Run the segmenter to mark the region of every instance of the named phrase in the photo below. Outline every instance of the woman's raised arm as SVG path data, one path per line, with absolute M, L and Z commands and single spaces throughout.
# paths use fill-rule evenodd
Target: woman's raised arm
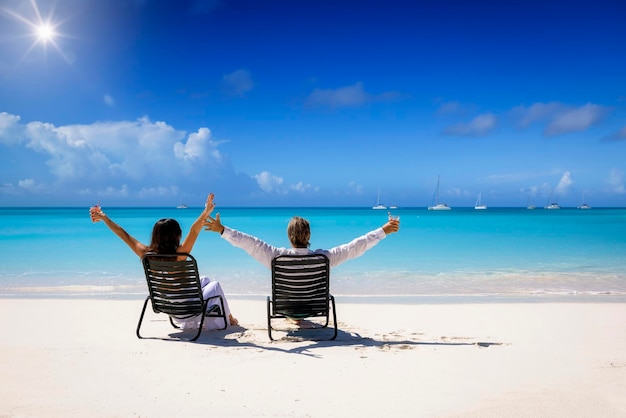
M 210 193 L 207 198 L 203 212 L 199 216 L 192 225 L 188 234 L 185 238 L 182 244 L 178 248 L 177 252 L 184 253 L 190 253 L 195 243 L 205 221 L 210 215 L 215 207 L 213 200 L 214 200 L 214 194 Z
M 113 221 L 97 206 L 95 211 L 93 207 L 90 211 L 90 215 L 93 222 L 103 221 L 112 232 L 113 232 L 126 243 L 135 254 L 141 257 L 148 252 L 148 246 L 145 245 L 126 232 L 123 228 Z

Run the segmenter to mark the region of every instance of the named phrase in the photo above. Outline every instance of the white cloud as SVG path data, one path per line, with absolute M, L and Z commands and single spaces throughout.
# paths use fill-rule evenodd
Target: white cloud
M 329 107 L 333 108 L 340 107 L 349 107 L 362 105 L 368 102 L 370 95 L 364 91 L 362 82 L 359 82 L 351 86 L 348 86 L 335 89 L 315 89 L 306 100 L 305 105 L 307 107 Z
M 261 172 L 261 173 L 254 176 L 253 177 L 257 182 L 259 186 L 263 191 L 268 192 L 280 191 L 282 187 L 284 181 L 282 177 L 275 176 L 270 173 L 266 171 Z
M 90 177 L 90 173 L 102 174 L 107 173 L 116 177 L 122 176 L 137 179 L 153 176 L 161 177 L 175 173 L 182 165 L 186 170 L 194 166 L 199 167 L 207 163 L 214 162 L 219 153 L 214 148 L 218 145 L 210 140 L 210 129 L 201 128 L 184 140 L 185 133 L 175 129 L 163 122 L 152 122 L 147 118 L 142 118 L 134 122 L 118 122 L 98 123 L 91 125 L 70 125 L 57 128 L 51 125 L 37 122 L 27 124 L 26 129 L 28 138 L 27 146 L 37 151 L 50 154 L 49 164 L 58 177 L 73 177 L 79 175 Z
M 560 112 L 566 109 L 566 108 L 563 104 L 555 102 L 551 102 L 549 103 L 536 103 L 528 107 L 523 106 L 519 106 L 511 110 L 513 117 L 517 119 L 517 124 L 519 128 L 524 128 L 536 122 L 545 121 L 552 118 Z
M 5 144 L 18 143 L 21 139 L 20 131 L 19 125 L 20 117 L 16 115 L 12 115 L 5 112 L 0 112 L 0 143 L 7 143 Z
M 35 191 L 40 188 L 36 183 L 34 179 L 24 179 L 18 181 L 18 186 L 21 188 L 31 191 Z
M 126 176 L 135 179 L 141 179 L 152 175 L 161 177 L 168 170 L 175 170 L 178 165 L 172 156 L 175 142 L 184 137 L 184 132 L 177 131 L 163 122 L 152 122 L 146 117 L 133 122 L 101 122 L 90 125 L 69 125 L 58 127 L 48 123 L 32 122 L 23 126 L 24 146 L 49 156 L 47 163 L 55 177 L 60 179 L 93 178 L 107 174 L 115 177 Z
M 610 142 L 618 141 L 622 141 L 626 140 L 626 126 L 624 126 L 618 131 L 604 138 L 603 137 L 603 141 Z
M 261 190 L 267 193 L 271 193 L 283 195 L 287 195 L 289 192 L 293 192 L 303 194 L 310 192 L 318 192 L 319 188 L 310 184 L 307 184 L 303 182 L 298 182 L 291 185 L 287 185 L 282 177 L 276 176 L 267 171 L 262 172 L 253 176 Z
M 140 190 L 138 195 L 142 198 L 160 196 L 176 196 L 178 193 L 178 187 L 174 186 L 160 186 L 156 187 L 143 188 Z
M 6 112 L 0 112 L 0 133 L 4 133 L 6 131 L 11 127 L 16 125 L 19 123 L 20 117 L 16 115 L 9 114 Z
M 24 199 L 35 199 L 42 204 L 57 204 L 62 201 L 68 204 L 83 203 L 101 199 L 103 204 L 124 204 L 129 201 L 142 204 L 177 203 L 183 195 L 190 204 L 197 198 L 200 204 L 208 191 L 227 196 L 235 188 L 238 194 L 251 196 L 260 191 L 286 196 L 290 193 L 304 194 L 319 191 L 315 186 L 303 182 L 287 185 L 282 178 L 265 171 L 255 176 L 236 172 L 219 148 L 224 141 L 215 141 L 209 128 L 203 127 L 189 134 L 160 121 L 155 122 L 146 117 L 131 121 L 98 122 L 88 125 L 68 125 L 60 126 L 38 121 L 21 124 L 18 116 L 2 113 L 0 117 L 0 146 L 11 145 L 11 164 L 0 168 L 3 183 L 0 187 L 0 203 L 5 203 L 18 196 Z M 13 167 L 25 168 L 18 173 Z
M 99 122 L 88 125 L 72 125 L 58 126 L 38 121 L 20 124 L 20 117 L 0 112 L 0 144 L 8 144 L 30 150 L 29 152 L 14 151 L 15 158 L 24 158 L 13 163 L 21 166 L 28 164 L 29 179 L 18 182 L 19 178 L 5 167 L 3 173 L 6 184 L 17 184 L 10 190 L 23 192 L 34 191 L 51 195 L 57 193 L 73 193 L 77 196 L 85 196 L 89 193 L 117 197 L 133 196 L 144 197 L 172 194 L 180 191 L 175 185 L 181 183 L 192 189 L 198 185 L 205 187 L 211 178 L 220 178 L 226 185 L 229 179 L 237 177 L 231 167 L 226 165 L 218 147 L 220 143 L 211 139 L 211 131 L 207 128 L 201 128 L 187 136 L 185 132 L 177 130 L 164 122 L 153 122 L 146 117 L 133 121 Z M 39 155 L 34 159 L 33 152 Z
M 97 193 L 98 196 L 107 197 L 122 198 L 130 196 L 130 191 L 128 185 L 124 184 L 117 188 L 110 186 L 107 187 Z
M 573 132 L 578 132 L 583 131 L 598 123 L 609 113 L 610 109 L 606 107 L 590 103 L 577 107 L 570 106 L 556 102 L 548 103 L 536 103 L 528 107 L 520 106 L 512 109 L 511 114 L 517 121 L 518 128 L 525 128 L 534 123 L 545 123 L 544 135 L 549 136 L 555 136 Z
M 572 177 L 570 171 L 565 171 L 567 172 L 564 172 L 556 188 L 555 187 L 555 192 L 559 195 L 566 195 L 570 187 L 573 183 Z
M 386 92 L 376 95 L 371 94 L 366 92 L 361 82 L 358 82 L 353 85 L 341 87 L 336 89 L 314 89 L 305 102 L 304 106 L 309 108 L 320 107 L 338 108 L 351 107 L 356 107 L 375 102 L 387 102 L 395 100 L 401 97 L 401 94 L 396 92 Z
M 174 144 L 174 155 L 182 165 L 185 172 L 191 172 L 203 165 L 209 164 L 220 165 L 222 161 L 222 156 L 218 148 L 218 142 L 211 141 L 211 131 L 207 128 L 200 128 L 198 131 L 189 135 L 186 142 L 179 141 Z
M 615 193 L 622 194 L 626 194 L 626 187 L 624 181 L 623 174 L 620 170 L 613 168 L 609 174 L 609 178 L 608 178 L 607 182 L 611 191 Z
M 583 131 L 602 120 L 609 110 L 605 107 L 588 103 L 582 107 L 570 109 L 558 113 L 549 123 L 545 130 L 546 135 L 551 136 L 574 132 Z
M 493 130 L 497 123 L 497 119 L 495 115 L 491 113 L 487 113 L 478 116 L 468 123 L 460 123 L 449 127 L 444 130 L 444 134 L 448 135 L 469 136 L 484 136 Z
M 229 74 L 224 75 L 222 81 L 222 85 L 226 93 L 230 95 L 239 96 L 244 96 L 248 92 L 252 90 L 254 86 L 251 76 L 250 72 L 246 70 L 237 70 Z
M 297 192 L 302 193 L 304 193 L 312 191 L 319 191 L 319 187 L 315 187 L 310 184 L 306 184 L 302 182 L 299 182 L 294 185 L 290 186 L 290 189 Z

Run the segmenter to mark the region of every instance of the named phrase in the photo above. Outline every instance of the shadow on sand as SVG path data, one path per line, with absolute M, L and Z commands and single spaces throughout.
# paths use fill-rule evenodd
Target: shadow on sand
M 362 336 L 357 332 L 346 331 L 339 329 L 336 340 L 329 340 L 333 333 L 333 329 L 313 326 L 276 330 L 275 341 L 270 341 L 265 328 L 248 328 L 238 325 L 225 330 L 209 331 L 203 331 L 197 341 L 191 343 L 224 348 L 234 348 L 238 349 L 247 348 L 305 355 L 318 357 L 310 351 L 331 347 L 374 348 L 385 350 L 408 350 L 421 346 L 446 346 L 450 347 L 473 346 L 484 348 L 501 345 L 503 343 L 488 341 L 474 341 L 470 338 L 462 338 L 462 341 L 450 341 L 444 337 L 437 341 L 414 339 L 402 335 L 394 334 L 377 337 Z M 154 337 L 146 339 L 162 339 L 177 342 L 184 342 L 192 332 L 183 332 L 176 330 L 168 335 L 169 339 Z

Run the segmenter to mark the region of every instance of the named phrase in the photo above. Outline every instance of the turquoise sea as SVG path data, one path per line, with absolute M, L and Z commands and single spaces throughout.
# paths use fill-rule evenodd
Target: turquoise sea
M 401 231 L 387 238 L 360 258 L 350 260 L 332 271 L 332 291 L 335 296 L 421 298 L 425 300 L 456 300 L 476 298 L 483 300 L 531 300 L 626 301 L 626 209 L 606 208 L 553 210 L 516 208 L 490 208 L 484 211 L 458 207 L 446 212 L 435 212 L 422 208 L 401 208 L 391 211 L 401 217 Z M 142 269 L 138 258 L 102 223 L 92 224 L 85 208 L 0 208 L 0 245 L 3 261 L 0 267 L 0 297 L 96 297 L 109 298 L 142 297 L 146 294 Z M 326 248 L 342 244 L 383 224 L 387 218 L 387 211 L 367 208 L 217 208 L 225 225 L 253 234 L 276 246 L 289 246 L 285 229 L 291 216 L 298 215 L 309 219 L 312 226 L 311 248 Z M 270 272 L 241 250 L 233 247 L 214 232 L 202 232 L 192 253 L 197 258 L 201 273 L 219 280 L 228 295 L 257 297 L 269 294 Z M 104 208 L 108 215 L 138 239 L 148 243 L 153 222 L 164 217 L 177 218 L 186 232 L 201 208 Z

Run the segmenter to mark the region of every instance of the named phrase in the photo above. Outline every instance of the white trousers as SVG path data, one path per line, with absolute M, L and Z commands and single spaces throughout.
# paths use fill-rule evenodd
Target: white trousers
M 216 296 L 221 296 L 223 301 L 226 318 L 229 326 L 231 325 L 229 319 L 230 315 L 230 311 L 228 303 L 222 288 L 218 281 L 212 281 L 206 276 L 201 276 L 200 281 L 204 300 Z M 174 318 L 174 323 L 183 329 L 197 329 L 200 323 L 201 317 L 199 316 L 194 317 L 183 320 Z M 203 329 L 208 330 L 213 330 L 223 328 L 224 324 L 222 318 L 216 318 L 206 317 L 203 324 Z M 210 301 L 208 306 L 215 304 L 219 304 L 218 299 Z

